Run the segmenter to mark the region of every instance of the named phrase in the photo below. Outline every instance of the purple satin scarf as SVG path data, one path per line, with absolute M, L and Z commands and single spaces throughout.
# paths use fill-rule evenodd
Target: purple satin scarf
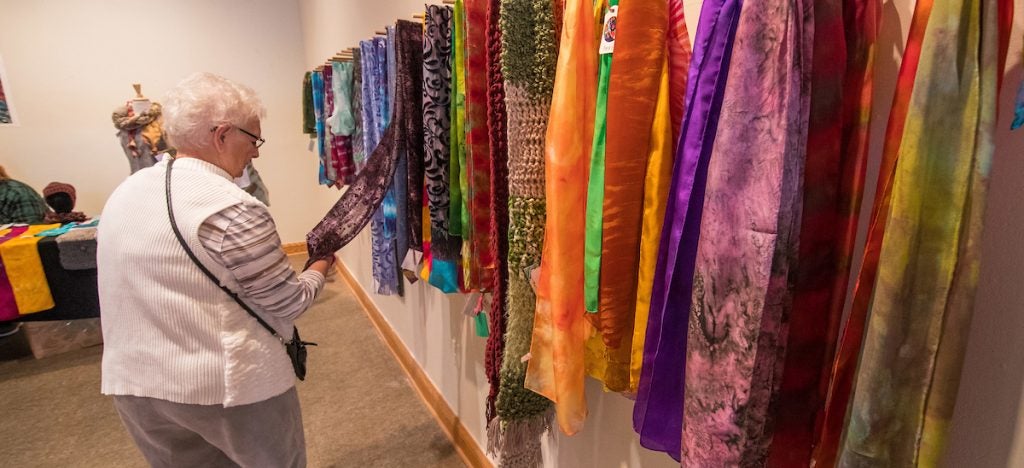
M 640 436 L 641 445 L 649 449 L 666 452 L 676 460 L 680 460 L 683 407 L 683 388 L 687 327 L 696 254 L 708 164 L 718 124 L 733 42 L 743 0 L 708 0 L 703 4 L 695 40 L 695 47 L 688 80 L 686 113 L 679 138 L 669 198 L 665 215 L 654 280 L 643 362 L 634 412 L 634 428 Z

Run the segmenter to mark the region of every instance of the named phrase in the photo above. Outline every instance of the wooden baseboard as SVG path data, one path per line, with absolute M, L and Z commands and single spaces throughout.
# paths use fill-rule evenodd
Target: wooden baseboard
M 340 260 L 335 265 L 336 270 L 360 302 L 381 338 L 390 350 L 413 384 L 413 386 L 442 429 L 452 442 L 459 455 L 468 466 L 482 468 L 493 468 L 493 465 L 461 420 L 455 413 L 391 326 L 387 322 L 381 312 L 352 274 Z
M 282 244 L 282 250 L 288 255 L 302 254 L 307 252 L 306 242 L 296 242 L 294 243 Z

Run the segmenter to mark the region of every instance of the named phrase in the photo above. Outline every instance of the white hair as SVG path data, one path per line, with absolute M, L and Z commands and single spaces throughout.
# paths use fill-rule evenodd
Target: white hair
M 211 129 L 218 125 L 229 124 L 240 126 L 253 120 L 263 118 L 266 112 L 260 99 L 252 89 L 212 73 L 200 72 L 191 75 L 174 86 L 167 94 L 163 105 L 164 131 L 172 146 L 183 153 L 196 153 L 212 145 Z

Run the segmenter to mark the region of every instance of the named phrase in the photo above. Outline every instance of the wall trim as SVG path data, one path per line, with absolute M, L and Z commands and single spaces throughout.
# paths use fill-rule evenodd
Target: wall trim
M 458 454 L 468 466 L 482 468 L 493 468 L 493 464 L 459 417 L 458 417 L 394 330 L 388 323 L 379 309 L 341 260 L 335 262 L 335 268 L 360 303 L 384 343 L 392 353 L 408 377 L 416 391 L 441 428 L 452 442 Z
M 305 254 L 307 250 L 306 242 L 298 242 L 292 243 L 282 244 L 282 249 L 286 255 Z

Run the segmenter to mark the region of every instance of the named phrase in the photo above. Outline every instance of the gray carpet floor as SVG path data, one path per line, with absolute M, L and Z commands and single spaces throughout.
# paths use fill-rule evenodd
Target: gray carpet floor
M 304 340 L 320 343 L 310 350 L 308 380 L 297 384 L 303 412 L 309 467 L 383 466 L 456 467 L 465 466 L 416 393 L 393 356 L 385 347 L 353 294 L 339 277 L 334 274 L 316 303 L 297 323 Z M 147 466 L 121 424 L 109 397 L 99 394 L 101 345 L 38 360 L 29 357 L 0 363 L 0 465 L 11 467 L 126 467 Z M 300 268 L 303 258 L 293 257 L 293 262 Z

